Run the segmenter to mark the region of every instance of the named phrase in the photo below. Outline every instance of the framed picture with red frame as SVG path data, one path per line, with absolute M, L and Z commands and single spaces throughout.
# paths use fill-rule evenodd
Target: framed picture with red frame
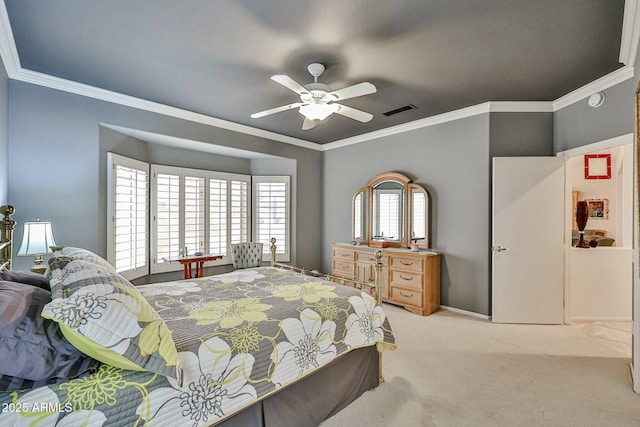
M 584 155 L 584 175 L 585 179 L 611 179 L 611 154 L 607 153 L 608 154 L 588 154 Z

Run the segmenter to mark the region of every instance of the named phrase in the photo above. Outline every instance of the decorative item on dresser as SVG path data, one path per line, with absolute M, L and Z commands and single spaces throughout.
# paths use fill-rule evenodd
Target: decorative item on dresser
M 440 284 L 441 254 L 434 251 L 428 250 L 430 242 L 430 199 L 428 191 L 422 186 L 414 183 L 406 175 L 396 172 L 386 172 L 377 175 L 368 181 L 367 186 L 357 190 L 353 198 L 352 223 L 352 241 L 357 244 L 337 243 L 332 246 L 332 274 L 370 283 L 373 279 L 374 251 L 381 249 L 380 295 L 383 301 L 400 305 L 412 312 L 427 316 L 440 308 Z

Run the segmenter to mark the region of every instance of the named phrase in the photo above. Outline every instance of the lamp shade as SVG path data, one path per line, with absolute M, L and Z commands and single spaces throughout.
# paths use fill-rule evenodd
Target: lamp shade
M 51 222 L 42 222 L 38 220 L 34 222 L 25 222 L 23 233 L 22 243 L 18 252 L 17 255 L 39 255 L 47 253 L 53 253 L 49 246 L 56 246 L 53 235 Z

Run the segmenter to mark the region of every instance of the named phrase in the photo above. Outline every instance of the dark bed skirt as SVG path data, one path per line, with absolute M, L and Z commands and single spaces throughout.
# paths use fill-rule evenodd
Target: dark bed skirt
M 366 391 L 379 385 L 378 372 L 378 353 L 375 346 L 351 351 L 303 380 L 287 387 L 275 394 L 249 407 L 235 415 L 215 425 L 221 427 L 249 426 L 254 427 L 316 427 L 323 421 L 338 412 L 359 397 Z

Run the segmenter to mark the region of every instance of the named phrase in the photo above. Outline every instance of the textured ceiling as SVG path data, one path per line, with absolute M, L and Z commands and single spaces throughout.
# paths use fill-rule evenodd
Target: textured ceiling
M 326 143 L 490 101 L 552 101 L 623 66 L 618 62 L 625 0 L 323 0 L 194 0 L 186 1 L 164 0 L 5 0 L 21 67 L 104 89 L 313 142 Z M 312 130 L 301 131 L 303 118 L 295 109 L 259 119 L 250 119 L 251 113 L 297 101 L 297 95 L 269 79 L 272 74 L 286 74 L 304 85 L 312 80 L 305 67 L 312 62 L 321 62 L 328 68 L 319 80 L 335 89 L 365 81 L 376 84 L 378 93 L 344 101 L 346 105 L 372 113 L 373 120 L 365 124 L 335 114 Z M 412 103 L 417 108 L 388 118 L 381 113 Z

